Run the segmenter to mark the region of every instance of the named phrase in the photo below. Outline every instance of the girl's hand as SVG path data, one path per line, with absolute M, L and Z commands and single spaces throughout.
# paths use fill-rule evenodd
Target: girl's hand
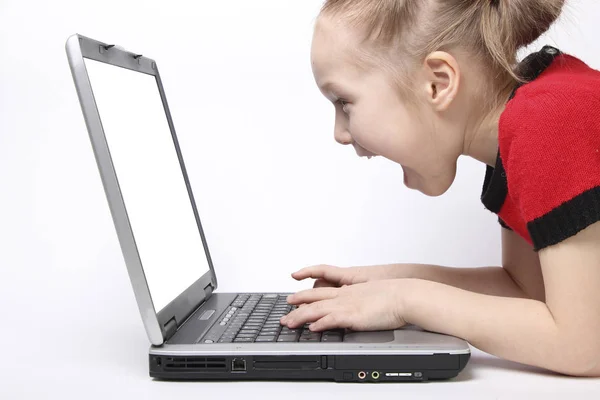
M 295 305 L 303 305 L 282 318 L 281 323 L 291 328 L 299 327 L 309 322 L 313 322 L 310 326 L 311 331 L 320 331 L 338 328 L 345 328 L 357 331 L 390 330 L 404 326 L 406 322 L 403 317 L 403 297 L 402 293 L 403 279 L 381 280 L 337 288 L 331 287 L 323 287 L 299 292 L 288 297 L 288 303 Z
M 341 268 L 329 265 L 320 265 L 308 267 L 300 270 L 292 274 L 293 278 L 299 281 L 311 278 L 316 280 L 314 284 L 314 288 L 327 287 L 339 287 L 372 281 L 388 279 L 409 278 L 412 270 L 412 265 L 385 265 Z

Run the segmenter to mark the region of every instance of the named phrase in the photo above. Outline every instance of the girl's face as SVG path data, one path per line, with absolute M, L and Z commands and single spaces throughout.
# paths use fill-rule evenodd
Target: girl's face
M 322 92 L 335 105 L 335 122 L 334 137 L 339 143 L 353 146 L 359 156 L 382 156 L 401 165 L 403 169 L 405 185 L 431 196 L 441 195 L 452 185 L 456 170 L 456 161 L 462 150 L 459 143 L 454 143 L 449 135 L 440 136 L 435 132 L 445 126 L 431 107 L 407 105 L 402 99 L 390 73 L 381 68 L 360 68 L 356 62 L 356 49 L 360 44 L 357 36 L 340 25 L 335 25 L 321 16 L 315 30 L 312 49 L 312 65 L 316 82 Z M 413 82 L 415 96 L 420 96 L 419 87 L 423 88 L 423 97 L 431 94 L 424 79 L 416 75 Z

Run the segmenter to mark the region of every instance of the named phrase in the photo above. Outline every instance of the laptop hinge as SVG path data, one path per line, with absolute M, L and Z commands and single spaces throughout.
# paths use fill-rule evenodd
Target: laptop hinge
M 177 323 L 175 319 L 175 317 L 173 317 L 164 325 L 165 331 L 165 339 L 168 340 L 174 335 L 177 330 Z
M 204 288 L 205 296 L 204 302 L 205 301 L 212 295 L 214 289 L 211 282 Z

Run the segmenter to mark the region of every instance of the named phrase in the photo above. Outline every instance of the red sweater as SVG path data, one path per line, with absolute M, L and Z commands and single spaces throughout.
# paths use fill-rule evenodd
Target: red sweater
M 600 220 L 600 72 L 589 67 L 583 62 L 552 47 L 546 46 L 540 51 L 532 54 L 519 65 L 529 82 L 517 88 L 508 102 L 499 122 L 499 152 L 495 168 L 487 167 L 482 196 L 482 201 L 485 207 L 499 216 L 499 220 L 503 227 L 513 230 L 532 244 L 536 251 L 558 243 L 576 234 L 590 225 Z

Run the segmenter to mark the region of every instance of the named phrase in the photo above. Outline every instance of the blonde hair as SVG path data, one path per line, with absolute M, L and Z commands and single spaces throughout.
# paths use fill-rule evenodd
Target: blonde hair
M 524 80 L 516 68 L 518 50 L 530 44 L 542 35 L 561 14 L 565 0 L 326 0 L 321 13 L 330 16 L 338 17 L 343 21 L 363 30 L 365 35 L 364 39 L 384 52 L 399 53 L 414 61 L 422 62 L 429 53 L 440 50 L 445 51 L 454 48 L 464 49 L 470 55 L 480 60 L 485 68 L 495 75 L 490 89 L 497 93 L 503 92 L 508 88 Z

